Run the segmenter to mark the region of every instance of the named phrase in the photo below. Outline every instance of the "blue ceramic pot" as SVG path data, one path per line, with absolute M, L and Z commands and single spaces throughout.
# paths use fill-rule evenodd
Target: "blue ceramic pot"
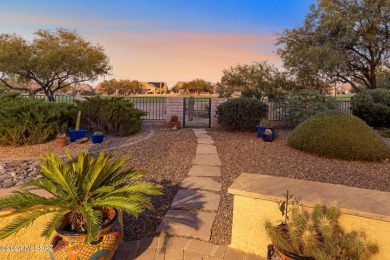
M 93 133 L 92 135 L 91 133 L 92 143 L 102 143 L 104 139 L 104 136 L 106 136 L 102 133 Z
M 79 130 L 76 130 L 71 128 L 69 129 L 68 129 L 70 137 L 70 141 L 73 142 L 86 136 L 87 130 L 88 129 L 84 128 Z
M 266 129 L 270 129 L 272 132 L 273 134 L 275 130 L 274 131 L 274 127 L 266 126 L 256 126 L 256 129 L 258 138 L 262 138 L 264 135 L 264 133 Z

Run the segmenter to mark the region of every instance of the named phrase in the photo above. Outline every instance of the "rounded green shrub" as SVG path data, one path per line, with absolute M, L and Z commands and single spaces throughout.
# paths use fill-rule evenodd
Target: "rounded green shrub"
M 218 106 L 216 113 L 218 117 L 218 123 L 228 131 L 255 131 L 257 124 L 263 119 L 267 117 L 268 109 L 267 105 L 257 99 L 239 98 L 241 99 L 232 99 Z
M 0 145 L 4 146 L 8 145 L 15 146 L 41 144 L 55 138 L 56 135 L 61 132 L 65 132 L 75 115 L 75 110 L 73 105 L 61 103 L 56 103 L 46 102 L 42 100 L 37 100 L 27 97 L 20 97 L 18 93 L 0 94 L 0 103 L 2 106 L 0 109 Z
M 358 93 L 353 96 L 351 100 L 352 113 L 363 120 L 369 125 L 375 127 L 390 127 L 390 89 L 374 89 L 372 90 L 365 90 Z
M 288 145 L 296 149 L 325 157 L 347 160 L 364 160 L 373 161 L 386 159 L 389 155 L 389 151 L 387 146 L 380 136 L 363 121 L 356 117 L 339 111 L 327 111 L 313 116 L 296 127 L 290 135 L 288 139 Z
M 82 119 L 81 123 L 82 127 L 87 127 L 89 131 L 102 131 L 117 136 L 126 136 L 137 133 L 141 128 L 143 121 L 142 117 L 146 116 L 146 112 L 135 108 L 134 104 L 128 99 L 120 97 L 104 98 L 98 96 L 96 97 L 90 97 L 83 101 L 76 101 L 77 109 L 82 112 Z

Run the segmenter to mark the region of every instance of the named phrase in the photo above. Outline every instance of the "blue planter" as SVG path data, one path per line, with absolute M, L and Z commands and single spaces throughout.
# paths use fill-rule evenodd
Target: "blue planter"
M 272 142 L 274 139 L 274 132 L 271 133 L 273 134 L 263 134 L 263 137 L 262 137 L 265 142 Z
M 70 141 L 73 142 L 86 136 L 87 130 L 88 129 L 84 128 L 79 130 L 76 130 L 71 128 L 69 129 L 68 129 L 70 137 Z
M 274 127 L 266 126 L 256 126 L 256 129 L 258 138 L 263 138 L 265 130 L 268 129 L 270 129 L 272 132 L 274 136 L 274 131 L 275 131 Z
M 104 137 L 105 135 L 101 133 L 93 133 L 92 135 L 91 133 L 92 143 L 102 143 L 104 139 Z

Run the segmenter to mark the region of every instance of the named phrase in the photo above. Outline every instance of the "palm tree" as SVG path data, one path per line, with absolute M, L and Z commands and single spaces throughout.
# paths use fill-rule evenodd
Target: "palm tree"
M 53 153 L 48 153 L 43 156 L 40 164 L 41 178 L 26 182 L 19 191 L 14 191 L 8 196 L 0 197 L 0 210 L 11 210 L 11 212 L 3 217 L 16 215 L 12 223 L 0 231 L 0 240 L 17 232 L 22 228 L 28 226 L 38 217 L 51 213 L 50 218 L 41 235 L 47 238 L 59 227 L 65 214 L 69 214 L 69 222 L 72 231 L 81 232 L 86 232 L 86 242 L 93 241 L 100 233 L 103 220 L 101 209 L 115 208 L 136 216 L 145 209 L 153 209 L 148 195 L 161 195 L 161 186 L 140 180 L 146 173 L 142 171 L 131 169 L 122 169 L 123 164 L 130 158 L 126 157 L 113 158 L 113 154 L 101 152 L 95 158 L 86 151 L 79 153 L 77 158 L 73 158 L 68 151 L 69 163 L 65 162 Z M 29 191 L 30 188 L 38 188 L 49 192 L 52 196 L 48 198 L 37 195 Z

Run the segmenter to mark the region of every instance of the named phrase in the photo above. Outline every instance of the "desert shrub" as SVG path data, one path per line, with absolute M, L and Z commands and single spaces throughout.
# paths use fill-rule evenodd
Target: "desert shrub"
M 239 99 L 233 99 L 219 105 L 217 109 L 216 113 L 218 117 L 218 123 L 227 130 L 232 131 L 254 131 L 257 124 L 263 119 L 267 117 L 267 112 L 268 108 L 266 104 L 256 99 L 241 98 Z
M 0 110 L 0 145 L 10 145 L 14 146 L 40 144 L 55 138 L 56 135 L 61 132 L 65 132 L 69 123 L 74 117 L 75 110 L 73 105 L 52 103 L 25 97 L 19 97 L 18 94 L 11 93 L 0 95 L 0 102 L 2 106 Z
M 372 90 L 365 90 L 358 93 L 353 96 L 351 100 L 352 109 L 352 113 L 366 122 L 368 125 L 376 127 L 390 127 L 390 89 L 374 89 Z
M 146 115 L 146 112 L 138 109 L 128 100 L 124 98 L 113 98 L 91 97 L 83 101 L 76 101 L 76 105 L 78 110 L 82 111 L 81 127 L 86 127 L 91 131 L 102 131 L 117 136 L 127 136 L 138 132 L 142 125 L 143 121 L 142 117 Z
M 321 156 L 346 160 L 365 160 L 371 161 L 387 159 L 389 151 L 387 146 L 380 136 L 363 121 L 356 117 L 339 111 L 327 111 L 314 116 L 297 126 L 290 135 L 288 139 L 288 145 L 296 149 L 315 154 Z
M 290 123 L 292 126 L 296 126 L 312 116 L 319 113 L 326 111 L 331 110 L 336 108 L 336 103 L 333 98 L 324 95 L 317 92 L 306 90 L 295 92 L 287 97 L 284 101 L 284 109 L 283 113 L 284 117 L 283 119 Z

